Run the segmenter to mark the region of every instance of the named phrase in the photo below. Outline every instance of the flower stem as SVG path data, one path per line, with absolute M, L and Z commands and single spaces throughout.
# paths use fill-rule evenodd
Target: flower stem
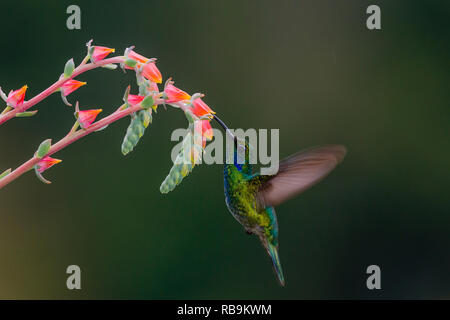
M 136 105 L 123 109 L 120 107 L 112 114 L 94 123 L 86 129 L 80 129 L 76 131 L 71 131 L 63 138 L 56 143 L 52 145 L 46 156 L 50 156 L 89 134 L 117 121 L 133 113 L 143 109 L 140 105 Z M 0 189 L 7 185 L 19 177 L 33 168 L 40 160 L 39 158 L 33 157 L 27 161 L 10 173 L 1 179 L 0 180 Z M 155 103 L 159 105 L 165 102 L 161 99 L 155 99 Z
M 93 63 L 86 64 L 86 58 L 73 72 L 70 78 L 62 78 L 57 81 L 48 88 L 37 95 L 31 99 L 27 101 L 19 108 L 15 108 L 4 113 L 0 114 L 0 125 L 11 119 L 15 117 L 17 113 L 21 113 L 27 110 L 43 100 L 49 96 L 57 90 L 67 81 L 85 72 L 108 64 L 112 64 L 121 63 L 125 60 L 124 56 L 111 57 L 113 58 L 106 59 Z

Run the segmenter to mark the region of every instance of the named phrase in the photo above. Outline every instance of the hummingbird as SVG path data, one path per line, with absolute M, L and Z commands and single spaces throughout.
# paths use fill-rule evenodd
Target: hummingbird
M 273 175 L 263 175 L 253 168 L 249 160 L 249 145 L 245 141 L 240 143 L 224 123 L 214 114 L 214 118 L 227 133 L 234 138 L 234 163 L 224 164 L 224 185 L 225 201 L 228 209 L 232 215 L 244 228 L 247 233 L 258 237 L 271 259 L 274 271 L 281 286 L 286 285 L 278 251 L 279 246 L 278 239 L 279 232 L 276 213 L 274 207 L 299 194 L 310 188 L 324 178 L 342 161 L 346 154 L 346 148 L 342 145 L 327 145 L 314 147 L 300 151 L 279 162 L 279 168 L 277 173 Z M 238 149 L 244 147 L 245 161 L 237 161 Z

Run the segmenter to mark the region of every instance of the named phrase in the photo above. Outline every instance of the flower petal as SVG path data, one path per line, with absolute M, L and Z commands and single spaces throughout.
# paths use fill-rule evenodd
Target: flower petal
M 41 173 L 48 169 L 54 165 L 58 163 L 62 162 L 62 160 L 49 157 L 50 156 L 46 156 L 38 162 L 37 167 L 38 172 Z
M 94 47 L 93 51 L 91 55 L 91 59 L 95 62 L 102 60 L 111 53 L 115 52 L 115 49 L 106 47 L 98 46 L 94 46 Z
M 209 120 L 200 120 L 195 122 L 195 130 L 199 133 L 201 134 L 202 144 L 203 150 L 206 146 L 206 142 L 208 139 L 208 141 L 212 140 L 213 136 L 213 131 Z
M 169 103 L 173 103 L 185 100 L 188 100 L 192 97 L 184 91 L 176 87 L 171 83 L 168 83 L 164 90 L 165 95 L 166 93 L 167 98 L 166 102 Z
M 129 94 L 128 97 L 128 103 L 131 105 L 136 105 L 140 103 L 144 100 L 145 96 L 135 95 Z
M 214 115 L 215 113 L 201 98 L 198 98 L 193 101 L 193 106 L 192 110 L 193 114 L 197 116 L 198 117 L 208 116 L 212 117 L 213 113 Z
M 81 127 L 84 129 L 88 127 L 93 123 L 100 112 L 102 112 L 102 109 L 94 109 L 90 110 L 86 110 L 80 111 L 78 113 L 78 121 Z
M 128 53 L 127 57 L 131 59 L 133 59 L 139 62 L 144 63 L 148 62 L 149 60 L 149 59 L 139 54 L 132 50 L 131 49 Z
M 84 85 L 86 85 L 86 82 L 83 82 L 72 79 L 71 79 L 67 81 L 61 86 L 61 89 L 63 96 L 67 96 L 68 95 L 79 88 Z
M 17 90 L 13 91 L 10 92 L 6 100 L 7 104 L 15 108 L 19 107 L 23 104 L 25 96 L 26 91 L 28 87 L 26 86 L 28 85 L 24 85 L 23 87 Z
M 212 128 L 209 120 L 202 120 L 202 129 L 203 135 L 208 141 L 212 140 L 213 136 L 213 130 Z
M 162 76 L 159 70 L 154 62 L 149 62 L 145 64 L 142 71 L 143 76 L 147 79 L 156 83 L 162 83 Z

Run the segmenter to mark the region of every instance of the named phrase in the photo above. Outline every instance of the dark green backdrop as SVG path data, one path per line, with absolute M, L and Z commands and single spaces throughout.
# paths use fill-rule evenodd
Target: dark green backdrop
M 96 44 L 117 48 L 118 52 L 133 44 L 143 54 L 156 58 L 164 77 L 173 76 L 177 85 L 190 92 L 206 92 L 206 100 L 233 128 L 280 128 L 280 155 L 284 157 L 307 146 L 328 143 L 344 143 L 349 153 L 342 165 L 320 185 L 277 208 L 280 228 L 280 253 L 287 281 L 285 289 L 278 286 L 269 261 L 256 238 L 247 236 L 225 208 L 221 166 L 199 166 L 176 190 L 165 196 L 158 189 L 170 168 L 171 131 L 186 124 L 182 112 L 161 109 L 138 148 L 125 158 L 119 148 L 129 120 L 122 121 L 75 144 L 56 155 L 65 161 L 45 174 L 54 183 L 46 187 L 31 172 L 0 191 L 0 298 L 149 298 L 153 299 L 256 298 L 450 298 L 449 137 L 449 1 L 375 1 L 382 9 L 382 30 L 370 31 L 365 27 L 366 8 L 373 1 L 145 1 L 18 1 L 2 3 L 0 25 L 0 85 L 7 90 L 29 85 L 28 97 L 34 96 L 56 80 L 69 57 L 79 62 L 85 54 L 84 44 L 92 37 Z M 12 168 L 31 156 L 40 142 L 47 138 L 60 139 L 73 123 L 72 111 L 55 95 L 39 104 L 39 115 L 30 119 L 14 119 L 0 127 L 0 169 Z M 90 83 L 69 97 L 87 107 L 102 107 L 107 114 L 120 104 L 125 86 L 135 80 L 131 72 L 125 76 L 119 71 L 95 70 L 77 78 Z M 65 268 L 72 263 L 82 267 L 82 291 L 67 291 Z M 70 32 L 66 27 L 66 6 L 78 3 L 82 12 L 82 30 Z M 377 263 L 382 270 L 382 291 L 366 290 L 366 266 Z

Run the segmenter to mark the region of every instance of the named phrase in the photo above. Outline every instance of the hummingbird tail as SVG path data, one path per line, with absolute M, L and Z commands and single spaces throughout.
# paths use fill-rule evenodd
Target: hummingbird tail
M 278 253 L 278 248 L 270 243 L 267 243 L 267 250 L 272 260 L 274 270 L 282 287 L 283 286 L 285 285 L 285 282 L 282 268 Z

